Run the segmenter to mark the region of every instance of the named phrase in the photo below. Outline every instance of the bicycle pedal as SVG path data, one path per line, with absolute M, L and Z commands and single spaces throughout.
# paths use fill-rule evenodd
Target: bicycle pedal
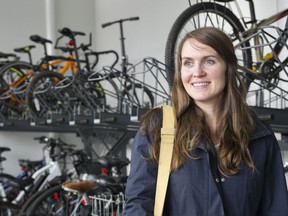
M 96 183 L 92 181 L 81 181 L 77 182 L 67 182 L 63 183 L 62 188 L 66 191 L 72 192 L 75 193 L 86 193 L 92 189 L 96 187 Z

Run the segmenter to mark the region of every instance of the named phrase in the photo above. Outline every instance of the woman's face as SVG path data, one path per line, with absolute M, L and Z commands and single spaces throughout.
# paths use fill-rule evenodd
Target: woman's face
M 226 75 L 226 65 L 224 61 L 213 48 L 203 44 L 194 39 L 188 39 L 183 45 L 181 56 L 181 77 L 184 87 L 187 92 L 194 100 L 197 105 L 201 107 L 201 104 L 210 104 L 219 105 L 221 102 L 222 94 L 226 84 L 225 73 Z

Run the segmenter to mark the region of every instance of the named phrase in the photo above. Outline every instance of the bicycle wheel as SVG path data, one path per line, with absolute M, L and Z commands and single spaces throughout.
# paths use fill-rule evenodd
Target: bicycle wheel
M 0 176 L 0 185 L 1 191 L 4 190 L 4 191 L 0 193 L 0 196 L 0 200 L 10 202 L 14 200 L 17 196 L 21 190 L 21 185 L 20 185 L 18 180 L 13 176 L 9 175 L 10 174 L 1 173 Z M 3 194 L 1 194 L 1 193 L 5 193 Z
M 242 25 L 237 17 L 233 14 L 231 10 L 221 5 L 215 3 L 209 2 L 201 2 L 203 3 L 198 3 L 188 8 L 180 14 L 174 23 L 169 33 L 165 49 L 165 61 L 166 67 L 167 77 L 170 87 L 172 86 L 176 62 L 177 48 L 179 43 L 184 36 L 189 32 L 195 29 L 202 27 L 210 26 L 215 27 L 223 31 L 230 37 L 232 41 L 235 46 L 240 42 L 240 33 L 244 31 L 243 25 Z M 238 61 L 238 64 L 247 68 L 252 68 L 252 55 L 250 49 L 240 50 L 237 49 L 235 50 Z M 249 73 L 243 72 L 242 74 L 247 87 L 248 89 L 250 84 L 253 80 L 253 76 Z M 242 45 L 248 47 L 249 43 Z
M 0 201 L 0 216 L 13 216 L 18 215 L 19 210 L 20 208 L 16 205 L 12 203 L 8 202 Z
M 1 100 L 0 109 L 1 113 L 5 116 L 20 115 L 26 111 L 25 94 L 26 85 L 29 78 L 28 74 L 31 74 L 33 65 L 25 62 L 10 62 L 1 67 L 0 72 L 0 86 Z
M 118 87 L 114 81 L 108 77 L 107 78 L 100 81 L 99 80 L 99 84 L 101 84 L 103 90 L 103 94 L 105 98 L 106 103 L 105 104 L 104 111 L 111 112 L 116 112 L 118 111 L 119 95 L 119 91 Z
M 48 110 L 52 111 L 59 111 L 61 105 L 54 91 L 55 87 L 55 85 L 65 78 L 59 73 L 51 71 L 46 71 L 40 73 L 33 78 L 28 87 L 26 93 L 26 98 L 27 104 L 30 110 L 34 115 L 38 116 L 42 116 L 42 115 L 47 113 Z
M 68 216 L 72 213 L 74 209 L 76 204 L 77 204 L 78 196 L 70 193 L 65 192 L 62 188 L 62 184 L 50 188 L 43 191 L 42 190 L 42 195 L 38 196 L 39 197 L 34 197 L 35 199 L 31 204 L 26 210 L 26 216 Z
M 125 108 L 129 107 L 138 108 L 147 108 L 149 109 L 154 107 L 154 97 L 151 91 L 145 86 L 139 83 L 132 83 L 134 84 L 130 84 L 122 91 L 121 96 L 120 110 L 122 111 L 126 109 Z
M 26 78 L 29 78 L 28 74 L 29 75 L 30 75 L 33 69 L 33 65 L 30 64 L 30 63 L 18 61 L 14 61 L 16 62 L 12 62 L 5 64 L 2 68 L 1 66 L 0 72 L 1 80 L 5 83 L 1 82 L 1 88 L 8 90 L 9 87 L 14 88 L 12 89 L 20 88 L 24 85 L 25 85 Z
M 89 76 L 87 79 L 91 84 L 96 86 L 99 85 L 101 86 L 100 94 L 105 97 L 105 104 L 104 111 L 111 112 L 117 112 L 119 103 L 120 93 L 118 86 L 113 80 L 118 81 L 118 76 L 121 72 L 113 68 L 107 67 L 108 68 L 103 67 L 102 70 L 95 72 L 90 72 Z
M 70 94 L 74 95 L 75 99 L 75 105 L 79 108 L 76 110 L 80 110 L 79 114 L 83 114 L 88 113 L 92 110 L 104 110 L 106 106 L 106 99 L 104 90 L 102 86 L 99 81 L 95 81 L 95 82 L 88 81 L 88 77 L 85 75 L 81 75 L 77 77 L 76 78 L 75 82 L 73 85 L 73 90 Z

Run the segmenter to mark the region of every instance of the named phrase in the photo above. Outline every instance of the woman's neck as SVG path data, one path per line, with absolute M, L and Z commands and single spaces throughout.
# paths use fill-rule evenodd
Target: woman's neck
M 220 139 L 218 131 L 218 127 L 220 119 L 220 113 L 219 109 L 215 108 L 216 107 L 212 107 L 209 109 L 203 110 L 205 117 L 206 122 L 208 126 L 210 134 L 212 141 L 214 144 L 218 144 L 220 141 Z

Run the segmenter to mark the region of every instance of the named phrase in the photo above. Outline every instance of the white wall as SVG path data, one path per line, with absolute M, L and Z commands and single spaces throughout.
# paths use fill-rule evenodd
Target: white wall
M 120 52 L 119 33 L 119 26 L 115 25 L 102 29 L 101 25 L 104 23 L 134 16 L 140 16 L 140 21 L 124 23 L 124 31 L 126 39 L 126 51 L 129 56 L 130 62 L 135 63 L 139 62 L 143 57 L 152 56 L 163 62 L 166 39 L 170 29 L 173 23 L 183 10 L 188 7 L 188 0 L 81 0 L 2 0 L 0 4 L 0 21 L 1 25 L 0 44 L 0 51 L 5 52 L 13 52 L 14 48 L 32 44 L 29 40 L 30 34 L 38 34 L 53 40 L 58 35 L 57 30 L 64 27 L 69 27 L 73 30 L 82 31 L 86 33 L 93 32 L 93 49 L 100 50 L 114 49 Z M 18 158 L 23 158 L 38 159 L 40 155 L 41 149 L 37 142 L 33 141 L 33 136 L 44 135 L 46 133 L 32 133 L 8 132 L 0 131 L 0 146 L 10 146 L 13 152 L 7 153 L 8 161 L 4 163 L 7 172 L 14 174 L 18 172 Z M 256 10 L 257 16 L 261 18 L 280 10 L 288 6 L 286 0 L 266 0 L 267 4 L 263 4 L 263 0 L 255 0 Z M 54 136 L 63 136 L 65 141 L 72 143 L 80 143 L 80 139 L 73 134 L 51 134 Z M 43 52 L 39 45 L 33 52 L 34 60 L 39 59 Z M 238 0 L 244 4 L 248 3 L 244 0 Z M 48 21 L 46 17 L 50 17 Z

